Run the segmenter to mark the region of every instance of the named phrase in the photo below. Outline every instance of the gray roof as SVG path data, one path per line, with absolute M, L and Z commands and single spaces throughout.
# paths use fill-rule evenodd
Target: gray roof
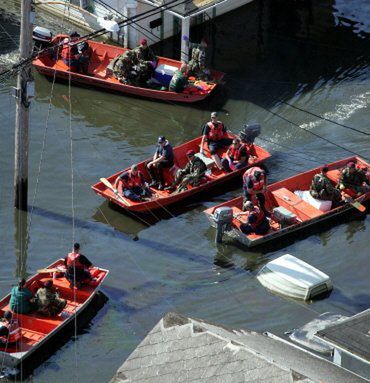
M 355 355 L 369 362 L 370 360 L 370 308 L 341 322 L 333 325 L 317 332 L 317 335 L 321 338 L 329 342 L 336 347 L 340 348 L 345 351 Z
M 240 382 L 267 383 L 288 383 L 296 382 L 305 383 L 323 381 L 327 383 L 350 383 L 365 382 L 363 379 L 321 358 L 316 357 L 300 348 L 282 340 L 278 340 L 252 331 L 227 329 L 198 319 L 189 318 L 173 313 L 168 313 L 149 333 L 119 369 L 110 383 L 168 383 L 177 382 L 210 383 L 236 383 Z

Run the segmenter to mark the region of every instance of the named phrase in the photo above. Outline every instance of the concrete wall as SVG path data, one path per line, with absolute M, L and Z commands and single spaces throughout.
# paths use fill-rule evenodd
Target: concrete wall
M 175 17 L 169 11 L 163 11 L 165 12 L 155 14 L 137 22 L 132 26 L 128 26 L 128 45 L 131 49 L 137 45 L 140 38 L 144 37 L 148 40 L 149 44 L 153 44 L 167 38 L 168 38 L 179 32 L 176 27 L 177 23 L 181 31 L 181 20 Z M 137 15 L 150 10 L 157 9 L 148 4 L 134 0 L 105 0 L 106 3 L 117 10 L 117 11 L 130 17 Z M 216 7 L 216 13 L 211 9 L 206 12 L 208 16 L 198 17 L 192 17 L 191 22 L 191 27 L 202 21 L 212 17 L 221 15 L 250 2 L 254 0 L 228 0 Z M 150 30 L 150 22 L 163 16 L 163 25 Z

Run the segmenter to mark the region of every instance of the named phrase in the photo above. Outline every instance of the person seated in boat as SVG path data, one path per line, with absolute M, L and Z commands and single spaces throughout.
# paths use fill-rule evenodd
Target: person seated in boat
M 20 340 L 22 336 L 22 332 L 17 319 L 13 317 L 12 311 L 5 311 L 3 318 L 0 321 L 0 343 L 5 344 L 10 344 L 15 343 Z
M 24 278 L 20 278 L 18 282 L 18 286 L 13 287 L 10 294 L 11 295 L 9 305 L 10 308 L 13 312 L 21 314 L 26 314 L 36 309 L 35 305 L 32 301 L 33 293 L 25 286 L 26 282 Z
M 77 45 L 71 43 L 70 38 L 65 38 L 62 45 L 60 49 L 60 56 L 64 64 L 68 66 L 69 71 L 74 72 L 78 71 L 79 67 L 79 62 L 77 56 L 78 54 Z
M 247 215 L 247 222 L 240 225 L 240 229 L 243 233 L 248 235 L 253 233 L 261 235 L 267 234 L 270 228 L 269 222 L 263 210 L 257 206 L 253 205 L 252 201 L 246 201 L 243 205 L 243 210 L 245 211 L 239 213 L 235 215 L 235 218 L 240 218 L 238 217 Z
M 123 54 L 114 59 L 113 68 L 113 75 L 122 83 L 131 85 L 135 85 L 137 76 L 137 71 L 135 70 L 138 63 L 135 53 L 131 50 L 128 50 Z
M 44 282 L 44 286 L 38 289 L 35 295 L 35 299 L 37 303 L 38 307 L 37 312 L 42 315 L 49 316 L 55 316 L 59 314 L 65 307 L 67 303 L 66 299 L 61 299 L 58 292 L 54 292 L 52 288 L 53 288 L 53 282 L 51 279 Z
M 335 207 L 339 205 L 342 199 L 340 191 L 333 186 L 331 182 L 327 176 L 329 169 L 327 166 L 323 166 L 320 173 L 314 175 L 310 188 L 310 193 L 312 197 L 321 200 L 328 200 L 332 201 L 332 206 Z
M 141 201 L 146 198 L 151 198 L 152 194 L 148 185 L 145 180 L 143 175 L 138 169 L 137 165 L 132 165 L 130 171 L 124 172 L 119 176 L 117 178 L 114 185 L 114 188 L 117 189 L 119 194 L 133 201 L 137 202 Z
M 157 64 L 157 58 L 151 48 L 149 47 L 145 38 L 140 39 L 140 45 L 133 50 L 139 63 L 139 77 L 141 86 L 145 86 L 147 81 L 154 75 L 154 70 Z
M 139 43 L 141 44 L 133 50 L 137 58 L 140 62 L 146 62 L 152 65 L 150 66 L 154 69 L 156 65 L 157 59 L 157 58 L 152 49 L 148 46 L 146 38 L 142 38 Z
M 188 37 L 184 36 L 183 38 L 188 44 L 191 51 L 191 58 L 188 64 L 189 70 L 189 76 L 193 76 L 199 79 L 209 81 L 211 76 L 210 77 L 210 72 L 206 67 L 206 53 L 208 45 L 207 39 L 203 38 L 199 44 L 190 42 Z
M 187 70 L 187 65 L 186 63 L 182 63 L 180 69 L 176 70 L 174 73 L 169 85 L 169 90 L 178 93 L 182 93 L 187 85 L 188 85 Z
M 343 191 L 346 189 L 352 190 L 356 195 L 360 195 L 366 192 L 370 189 L 370 182 L 363 171 L 357 168 L 355 163 L 351 161 L 351 162 L 347 163 L 346 167 L 342 170 L 339 182 L 339 189 Z
M 176 174 L 174 183 L 173 187 L 178 184 L 176 191 L 179 192 L 186 190 L 188 185 L 195 186 L 199 186 L 199 185 L 207 170 L 207 166 L 199 157 L 195 156 L 195 150 L 188 150 L 186 153 L 188 160 L 188 162 L 184 169 L 179 169 Z
M 70 288 L 76 287 L 79 288 L 83 285 L 82 284 L 92 280 L 92 278 L 89 269 L 92 265 L 92 264 L 86 256 L 80 253 L 80 244 L 75 242 L 72 252 L 68 253 L 65 258 L 64 263 L 66 267 L 66 271 L 65 275 L 66 279 L 70 282 Z
M 84 74 L 88 74 L 88 69 L 90 60 L 91 50 L 87 41 L 83 41 L 77 44 L 77 52 L 78 50 L 77 56 L 76 56 L 79 63 L 78 69 L 80 73 Z
M 217 149 L 228 147 L 232 143 L 232 139 L 227 137 L 227 132 L 226 128 L 222 122 L 218 120 L 218 116 L 217 112 L 211 112 L 211 120 L 204 125 L 202 134 L 203 134 L 200 151 L 204 155 L 204 142 L 207 142 L 210 153 L 218 168 L 221 170 L 223 169 L 222 164 L 220 158 L 217 153 Z
M 81 37 L 79 33 L 74 30 L 69 36 L 70 43 L 71 49 L 78 63 L 77 68 L 78 73 L 87 74 L 90 57 L 91 52 L 87 41 L 78 42 Z
M 158 143 L 157 148 L 154 154 L 152 161 L 147 162 L 146 165 L 148 172 L 151 178 L 151 182 L 149 186 L 155 187 L 159 190 L 163 190 L 164 186 L 163 169 L 166 168 L 171 168 L 174 164 L 174 155 L 172 146 L 169 142 L 163 135 L 158 138 Z
M 265 208 L 265 194 L 267 186 L 267 179 L 265 171 L 259 167 L 251 167 L 244 172 L 243 177 L 243 187 L 244 201 L 251 201 L 253 196 L 255 196 L 258 202 L 259 206 L 264 212 L 265 214 L 268 213 Z
M 239 169 L 246 166 L 248 164 L 248 160 L 249 154 L 248 156 L 247 146 L 241 142 L 239 138 L 234 138 L 231 145 L 228 149 L 225 157 L 222 161 L 222 165 L 225 171 L 230 172 L 236 169 Z

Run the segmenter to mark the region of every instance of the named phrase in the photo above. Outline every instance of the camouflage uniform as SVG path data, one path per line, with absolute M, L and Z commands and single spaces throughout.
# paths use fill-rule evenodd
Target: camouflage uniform
M 125 53 L 116 58 L 113 67 L 113 74 L 116 78 L 122 82 L 130 84 L 134 83 L 136 77 L 132 73 L 134 67 L 138 62 L 135 55 L 130 51 L 126 51 Z
M 312 197 L 321 200 L 328 200 L 337 202 L 341 200 L 341 196 L 340 191 L 334 188 L 327 176 L 323 173 L 319 173 L 314 176 L 310 188 L 310 193 Z
M 169 86 L 169 90 L 172 91 L 179 93 L 183 92 L 185 87 L 188 85 L 188 81 L 184 74 L 181 70 L 177 70 L 174 74 L 170 82 Z
M 203 75 L 204 71 L 206 68 L 206 47 L 202 46 L 201 44 L 189 43 L 189 47 L 192 48 L 191 59 L 188 64 L 189 70 L 189 74 L 197 77 L 201 77 Z
M 154 62 L 156 62 L 156 57 L 154 53 L 150 47 L 146 46 L 146 48 L 141 46 L 137 46 L 133 51 L 133 52 L 138 63 L 138 71 L 137 86 L 146 86 L 147 81 L 154 75 L 154 68 L 152 64 Z
M 369 185 L 369 181 L 367 179 L 366 175 L 362 170 L 358 169 L 355 168 L 353 172 L 351 174 L 348 167 L 347 167 L 342 170 L 342 171 L 339 183 L 341 189 L 351 189 L 355 191 L 357 193 L 362 193 L 366 191 L 367 190 L 366 186 L 363 186 L 364 183 L 368 185 Z
M 186 186 L 189 184 L 193 186 L 198 186 L 201 180 L 204 176 L 207 170 L 205 163 L 199 158 L 195 156 L 193 160 L 189 160 L 185 168 L 177 171 L 175 178 L 175 184 L 179 184 L 178 191 L 186 190 Z
M 58 314 L 63 310 L 67 303 L 67 301 L 59 298 L 58 294 L 54 293 L 48 288 L 42 287 L 37 290 L 35 297 L 37 301 L 38 307 L 38 312 L 43 315 L 48 316 L 54 316 Z

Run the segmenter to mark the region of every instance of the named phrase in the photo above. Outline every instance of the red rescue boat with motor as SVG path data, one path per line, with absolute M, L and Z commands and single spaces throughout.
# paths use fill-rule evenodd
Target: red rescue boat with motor
M 174 71 L 180 68 L 181 62 L 173 59 L 162 57 L 157 57 L 157 65 L 155 69 L 155 77 L 161 89 L 153 89 L 124 84 L 114 77 L 111 69 L 109 65 L 116 57 L 126 52 L 126 48 L 111 45 L 91 40 L 87 40 L 91 51 L 87 75 L 70 71 L 68 66 L 63 62 L 60 56 L 56 57 L 57 49 L 51 49 L 39 55 L 32 63 L 39 73 L 52 78 L 56 75 L 56 78 L 69 81 L 70 78 L 72 83 L 85 85 L 136 96 L 166 101 L 191 103 L 203 100 L 208 97 L 221 82 L 225 74 L 223 72 L 211 70 L 212 81 L 195 81 L 193 86 L 186 87 L 183 93 L 178 93 L 167 90 L 160 90 L 164 87 L 168 89 L 169 81 Z M 52 39 L 51 46 L 60 44 L 67 35 L 57 35 Z
M 30 278 L 26 283 L 26 287 L 34 293 L 42 286 L 44 281 L 53 277 L 53 290 L 58 291 L 60 297 L 67 300 L 67 304 L 61 313 L 52 317 L 47 317 L 34 312 L 26 314 L 13 314 L 13 318 L 17 319 L 21 330 L 21 337 L 16 343 L 0 344 L 0 358 L 4 367 L 12 367 L 24 369 L 27 362 L 34 358 L 39 360 L 45 358 L 45 354 L 49 351 L 52 340 L 60 340 L 59 336 L 64 328 L 65 330 L 68 325 L 72 325 L 76 318 L 81 318 L 92 302 L 109 271 L 98 267 L 91 267 L 89 270 L 93 279 L 79 289 L 73 288 L 69 288 L 69 283 L 64 276 L 65 268 L 64 263 L 64 259 L 59 259 L 45 269 L 39 270 L 37 274 Z M 0 314 L 2 318 L 5 311 L 10 310 L 9 306 L 10 294 L 0 300 Z
M 240 229 L 241 224 L 246 221 L 246 216 L 235 217 L 242 211 L 243 198 L 242 196 L 209 208 L 204 211 L 212 226 L 217 228 L 216 242 L 221 242 L 223 233 L 249 247 L 253 247 L 282 237 L 340 215 L 355 208 L 363 212 L 366 208 L 360 204 L 370 198 L 370 190 L 358 196 L 354 196 L 352 192 L 348 190 L 344 201 L 340 206 L 332 208 L 332 201 L 323 201 L 315 199 L 308 193 L 314 175 L 322 171 L 319 167 L 267 186 L 265 208 L 273 214 L 269 217 L 270 231 L 264 235 L 253 234 L 246 235 Z M 358 157 L 351 157 L 330 164 L 327 175 L 334 187 L 338 184 L 342 170 L 349 161 L 356 162 L 359 167 L 370 169 L 370 165 Z M 370 176 L 368 172 L 367 176 L 370 181 Z
M 118 176 L 129 169 L 129 167 L 108 177 L 108 185 L 100 181 L 92 186 L 94 192 L 126 210 L 131 212 L 148 213 L 153 210 L 162 208 L 193 196 L 202 191 L 206 190 L 227 182 L 237 176 L 241 175 L 248 167 L 262 164 L 266 160 L 272 156 L 266 150 L 252 143 L 249 151 L 250 155 L 248 163 L 245 167 L 229 172 L 224 171 L 217 168 L 207 148 L 203 148 L 205 155 L 201 157 L 207 165 L 208 169 L 206 174 L 199 186 L 193 186 L 188 185 L 186 190 L 179 193 L 151 188 L 153 194 L 152 198 L 146 201 L 135 202 L 126 198 L 118 197 L 109 186 L 109 182 L 113 186 Z M 177 170 L 180 168 L 184 168 L 187 162 L 186 151 L 193 150 L 198 154 L 202 138 L 201 136 L 174 148 L 175 165 L 170 169 L 164 169 L 165 186 L 171 185 Z M 145 166 L 147 160 L 138 164 L 138 170 L 142 172 L 148 182 L 150 178 Z M 225 156 L 227 148 L 219 150 L 218 154 L 221 158 Z M 228 138 L 235 138 L 234 134 L 228 133 Z

